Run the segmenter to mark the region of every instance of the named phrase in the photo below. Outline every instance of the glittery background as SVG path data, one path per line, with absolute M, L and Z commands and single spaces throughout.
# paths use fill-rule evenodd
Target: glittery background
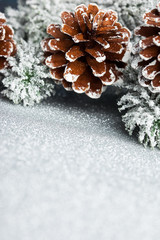
M 160 193 L 159 189 L 160 173 L 160 155 L 159 150 L 144 149 L 134 137 L 129 137 L 125 131 L 119 114 L 117 110 L 115 97 L 111 95 L 105 96 L 97 101 L 71 94 L 63 98 L 55 98 L 48 102 L 32 108 L 26 108 L 14 105 L 4 99 L 0 99 L 0 218 L 0 240 L 15 240 L 46 240 L 50 239 L 59 240 L 113 240 L 158 240 L 160 235 Z

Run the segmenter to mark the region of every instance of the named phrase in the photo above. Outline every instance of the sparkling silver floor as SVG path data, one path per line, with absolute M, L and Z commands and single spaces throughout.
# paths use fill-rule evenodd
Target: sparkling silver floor
M 0 240 L 7 240 L 110 240 L 160 240 L 160 151 L 143 148 L 137 141 L 136 137 L 129 137 L 125 130 L 116 106 L 116 100 L 114 96 L 110 95 L 103 96 L 100 100 L 91 100 L 86 97 L 69 94 L 62 98 L 54 98 L 48 102 L 32 108 L 25 108 L 21 106 L 16 106 L 0 97 Z

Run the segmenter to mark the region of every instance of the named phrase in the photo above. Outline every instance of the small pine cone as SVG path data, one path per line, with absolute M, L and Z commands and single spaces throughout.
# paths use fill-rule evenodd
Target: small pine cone
M 50 68 L 50 72 L 53 79 L 59 82 L 61 82 L 66 90 L 73 90 L 78 93 L 85 93 L 92 98 L 98 98 L 100 97 L 105 86 L 110 85 L 121 79 L 122 74 L 121 69 L 125 67 L 129 56 L 129 52 L 130 33 L 128 29 L 122 27 L 122 26 L 117 20 L 117 12 L 110 10 L 106 11 L 100 10 L 96 4 L 89 4 L 88 9 L 85 5 L 81 5 L 76 8 L 75 13 L 68 12 L 64 12 L 60 15 L 63 23 L 62 28 L 60 25 L 52 24 L 48 26 L 47 31 L 52 37 L 44 40 L 42 43 L 42 48 L 46 55 L 45 64 Z
M 14 56 L 16 52 L 16 47 L 15 43 L 13 39 L 13 33 L 14 35 L 13 29 L 9 26 L 5 24 L 6 20 L 6 19 L 3 13 L 0 13 L 0 70 L 4 69 L 4 68 L 8 67 L 8 63 L 7 58 L 10 56 Z
M 142 36 L 144 38 L 139 42 L 138 51 L 139 58 L 138 60 L 138 64 L 135 66 L 140 68 L 139 81 L 139 82 L 142 86 L 147 87 L 153 92 L 160 92 L 160 3 L 158 3 L 157 8 L 152 10 L 152 11 L 145 13 L 144 16 L 145 25 L 139 27 L 135 29 L 135 34 L 139 36 Z

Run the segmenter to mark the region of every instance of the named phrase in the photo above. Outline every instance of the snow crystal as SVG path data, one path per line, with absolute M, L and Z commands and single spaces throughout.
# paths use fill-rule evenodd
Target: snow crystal
M 69 72 L 65 71 L 64 74 L 64 78 L 69 82 L 74 82 L 78 79 L 79 75 L 72 74 Z
M 66 52 L 65 57 L 69 62 L 74 62 L 75 60 L 75 56 L 72 54 L 70 57 Z
M 104 62 L 106 60 L 106 56 L 99 53 L 100 54 L 96 54 L 100 56 L 96 57 L 96 61 L 100 63 Z

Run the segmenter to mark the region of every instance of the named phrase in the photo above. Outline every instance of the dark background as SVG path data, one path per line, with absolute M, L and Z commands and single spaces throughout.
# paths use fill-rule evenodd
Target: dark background
M 0 11 L 3 12 L 4 12 L 5 7 L 9 6 L 16 7 L 17 0 L 0 0 Z

